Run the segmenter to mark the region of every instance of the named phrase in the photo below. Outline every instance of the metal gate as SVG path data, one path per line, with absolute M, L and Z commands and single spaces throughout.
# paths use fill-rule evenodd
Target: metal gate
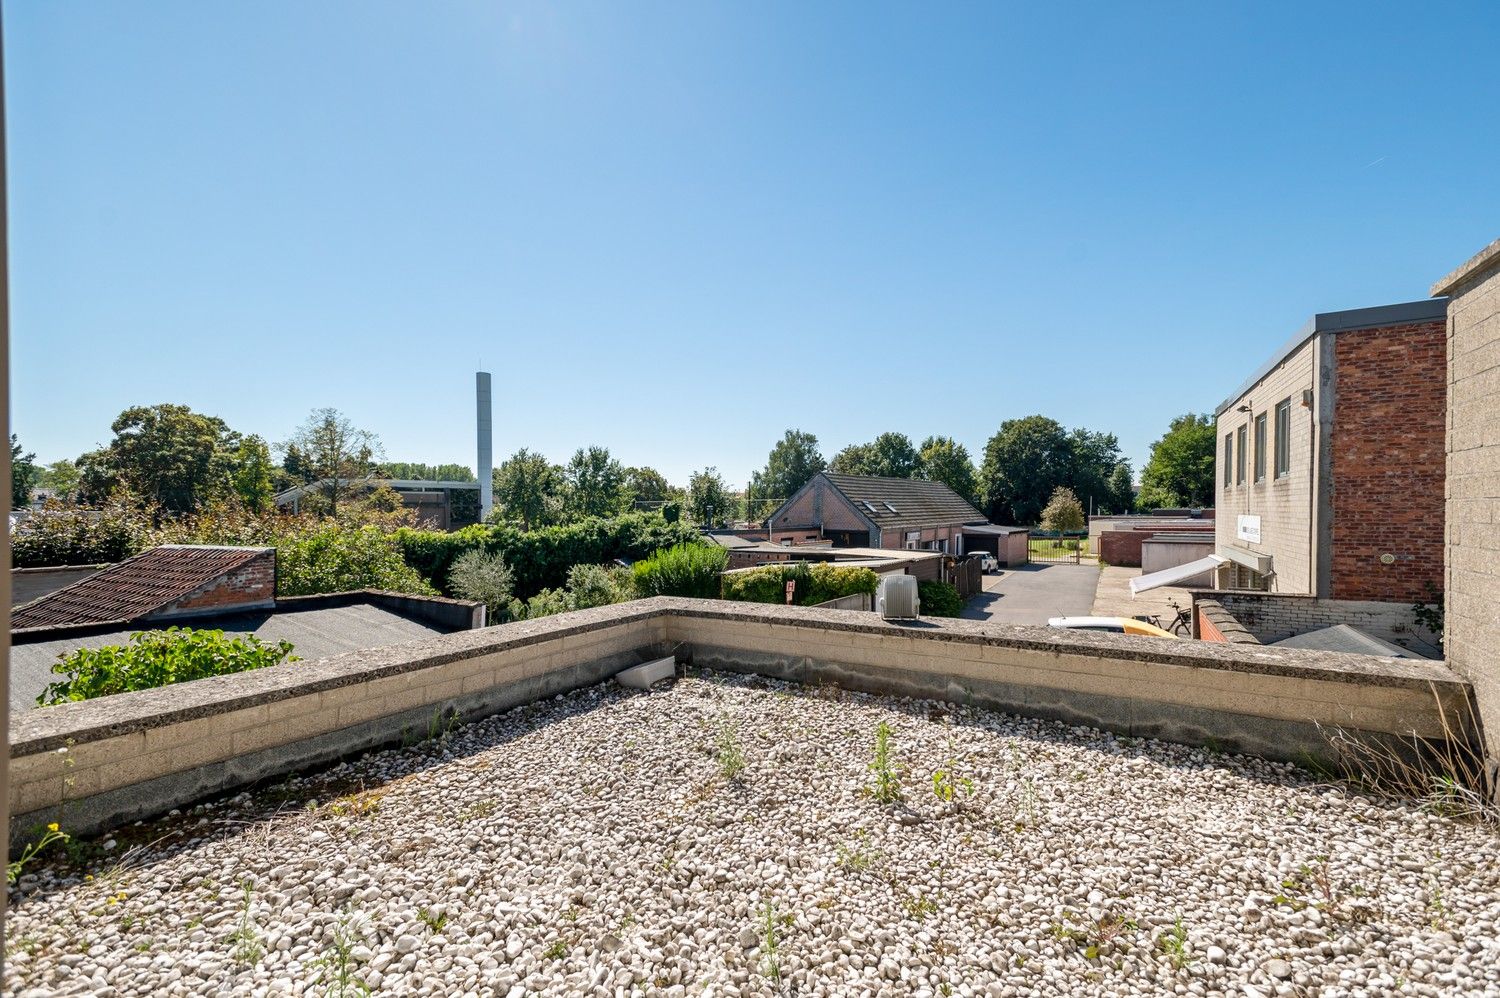
M 1070 535 L 1051 532 L 1035 531 L 1028 535 L 1028 560 L 1033 563 L 1057 563 L 1080 564 L 1082 551 L 1087 543 L 1087 534 Z

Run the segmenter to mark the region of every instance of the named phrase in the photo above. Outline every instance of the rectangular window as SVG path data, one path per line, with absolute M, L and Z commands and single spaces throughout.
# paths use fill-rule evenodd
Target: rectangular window
M 1280 479 L 1287 477 L 1290 471 L 1290 421 L 1291 399 L 1289 398 L 1277 404 L 1275 411 L 1275 478 Z
M 1235 465 L 1236 485 L 1242 485 L 1246 482 L 1247 446 L 1248 427 L 1242 424 L 1236 432 L 1236 446 Z
M 1265 481 L 1267 462 L 1267 414 L 1263 412 L 1254 418 L 1254 432 L 1255 446 L 1254 463 L 1255 481 L 1259 483 Z
M 1228 489 L 1233 483 L 1232 475 L 1233 463 L 1233 434 L 1226 434 L 1224 438 L 1223 475 L 1223 486 Z

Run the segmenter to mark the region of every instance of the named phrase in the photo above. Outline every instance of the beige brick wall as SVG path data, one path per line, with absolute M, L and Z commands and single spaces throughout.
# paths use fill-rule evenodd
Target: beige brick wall
M 1314 544 L 1311 499 L 1318 480 L 1313 431 L 1315 411 L 1300 404 L 1304 389 L 1315 389 L 1321 337 L 1314 335 L 1250 390 L 1232 402 L 1218 418 L 1216 481 L 1218 500 L 1214 523 L 1216 547 L 1233 547 L 1272 556 L 1275 575 L 1270 588 L 1274 592 L 1312 594 L 1315 583 L 1311 561 Z M 1290 474 L 1282 480 L 1275 479 L 1275 404 L 1291 398 Z M 1241 486 L 1233 477 L 1228 488 L 1224 484 L 1225 434 L 1235 434 L 1241 426 L 1247 427 L 1246 482 Z M 1266 480 L 1254 482 L 1254 417 L 1262 412 L 1267 415 Z M 1237 517 L 1242 514 L 1261 516 L 1261 543 L 1253 543 L 1237 539 Z M 1240 413 L 1236 409 L 1247 402 L 1253 407 L 1252 413 Z
M 1433 295 L 1451 295 L 1448 311 L 1448 404 L 1446 519 L 1446 609 L 1445 652 L 1452 667 L 1472 682 L 1492 765 L 1500 770 L 1500 239 L 1496 241 L 1434 287 Z

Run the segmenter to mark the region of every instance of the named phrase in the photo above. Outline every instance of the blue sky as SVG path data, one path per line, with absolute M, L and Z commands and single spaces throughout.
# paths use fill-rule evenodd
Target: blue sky
M 128 405 L 180 401 L 277 442 L 315 406 L 335 406 L 380 435 L 391 459 L 473 462 L 473 370 L 495 373 L 497 455 L 528 445 L 558 460 L 594 442 L 680 482 L 706 464 L 742 483 L 787 426 L 816 432 L 827 454 L 887 430 L 955 436 L 976 454 L 1003 420 L 1036 412 L 1117 435 L 1137 470 L 1173 415 L 1212 408 L 1314 312 L 1424 298 L 1431 283 L 1500 234 L 1499 5 L 1229 4 L 415 4 L 411 3 L 24 3 L 5 7 L 12 278 L 12 418 L 24 444 L 48 461 L 106 442 L 110 420 Z

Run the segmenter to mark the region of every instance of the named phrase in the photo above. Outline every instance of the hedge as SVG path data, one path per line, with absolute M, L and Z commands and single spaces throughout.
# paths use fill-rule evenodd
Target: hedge
M 516 596 L 524 600 L 546 589 L 564 588 L 570 568 L 576 564 L 605 564 L 619 558 L 634 560 L 646 558 L 657 551 L 695 540 L 699 532 L 687 523 L 669 523 L 658 514 L 633 513 L 610 518 L 592 518 L 571 524 L 525 531 L 507 524 L 473 525 L 451 533 L 407 528 L 396 531 L 395 541 L 406 563 L 432 582 L 443 594 L 449 594 L 448 571 L 458 555 L 477 548 L 502 555 L 513 571 Z
M 918 583 L 918 591 L 921 613 L 926 616 L 941 617 L 958 617 L 963 609 L 963 602 L 956 587 L 949 583 L 936 581 L 923 581 Z
M 728 560 L 728 551 L 717 544 L 694 542 L 673 546 L 635 564 L 633 574 L 635 591 L 641 598 L 664 595 L 706 598 L 716 598 L 720 591 L 720 580 Z
M 812 606 L 853 594 L 874 594 L 879 578 L 871 569 L 854 566 L 827 564 L 781 563 L 760 566 L 754 569 L 724 575 L 721 597 L 728 600 L 783 604 L 785 600 L 785 586 L 788 581 L 795 582 L 794 601 L 796 605 Z

